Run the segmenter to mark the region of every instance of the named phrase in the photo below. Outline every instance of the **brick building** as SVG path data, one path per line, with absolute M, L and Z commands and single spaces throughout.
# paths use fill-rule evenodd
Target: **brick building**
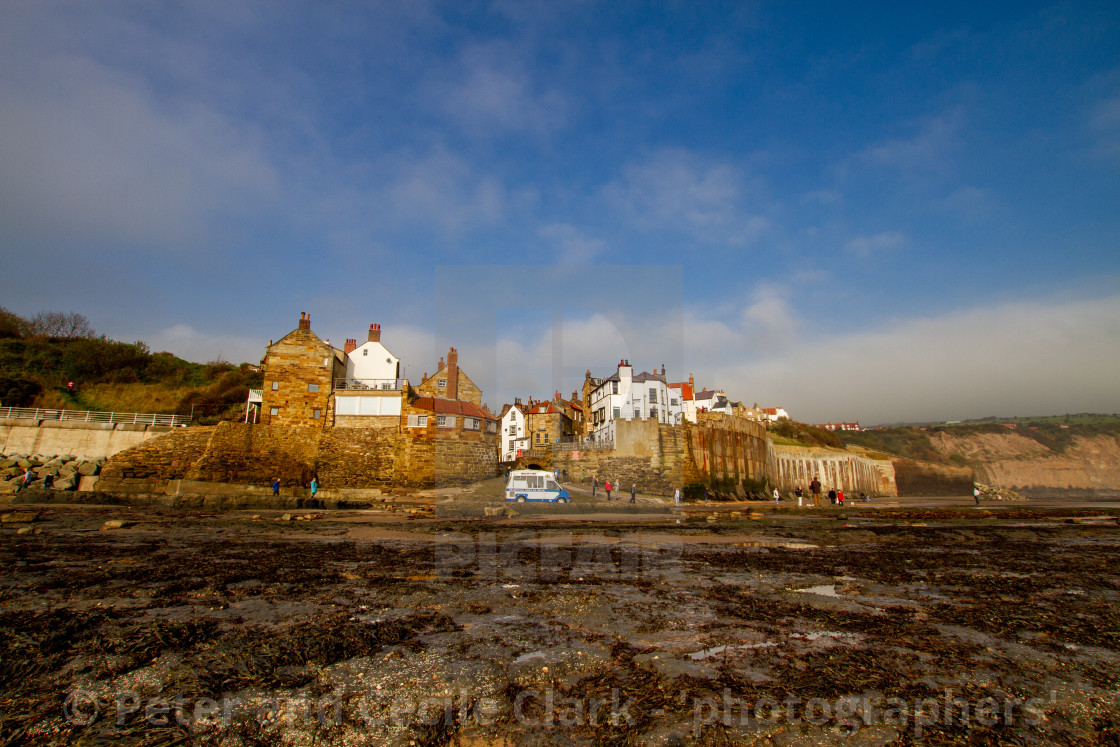
M 481 407 L 482 403 L 481 390 L 458 366 L 458 353 L 455 347 L 450 347 L 445 364 L 443 357 L 439 360 L 436 373 L 431 376 L 425 375 L 417 390 L 420 395 L 445 399 L 469 401 Z
M 302 313 L 297 328 L 276 342 L 270 342 L 262 362 L 264 380 L 261 407 L 262 411 L 261 422 L 275 425 L 323 427 L 330 424 L 328 419 L 334 380 L 345 376 L 346 357 L 343 351 L 334 348 L 310 330 L 310 314 Z

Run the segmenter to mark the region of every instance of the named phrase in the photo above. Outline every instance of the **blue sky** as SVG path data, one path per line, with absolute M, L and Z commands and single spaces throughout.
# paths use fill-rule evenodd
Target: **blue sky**
M 786 407 L 796 419 L 876 422 L 1120 410 L 1120 112 L 1120 8 L 1108 3 L 941 4 L 919 9 L 890 4 L 527 2 L 183 2 L 41 2 L 0 3 L 0 304 L 20 313 L 55 310 L 83 312 L 99 331 L 197 359 L 255 360 L 307 310 L 316 332 L 338 344 L 376 322 L 415 380 L 453 344 L 490 404 L 577 388 L 586 369 L 603 376 L 623 357 L 642 370 L 668 364 L 670 378 L 724 388 L 732 398 Z

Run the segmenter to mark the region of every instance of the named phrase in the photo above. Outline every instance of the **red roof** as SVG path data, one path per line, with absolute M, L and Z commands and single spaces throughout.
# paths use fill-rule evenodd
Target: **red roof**
M 689 382 L 673 383 L 668 386 L 671 388 L 680 389 L 682 393 L 682 398 L 685 400 L 694 400 L 694 394 L 692 386 Z
M 498 419 L 473 403 L 468 401 L 455 400 L 433 397 L 418 397 L 412 403 L 413 407 L 434 412 L 438 414 L 452 414 L 480 418 L 490 421 L 497 421 Z

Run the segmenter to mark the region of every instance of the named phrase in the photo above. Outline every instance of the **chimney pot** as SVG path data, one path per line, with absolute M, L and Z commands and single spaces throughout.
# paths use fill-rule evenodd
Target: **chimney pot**
M 310 330 L 310 315 L 302 311 L 298 327 L 300 329 Z
M 371 324 L 368 335 L 368 340 L 372 342 L 379 342 L 380 340 L 381 329 L 379 324 Z

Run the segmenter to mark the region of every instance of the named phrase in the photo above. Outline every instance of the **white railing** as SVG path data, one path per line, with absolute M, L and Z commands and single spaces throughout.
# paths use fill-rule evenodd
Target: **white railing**
M 251 403 L 263 403 L 263 390 L 259 389 L 250 389 L 247 401 Z
M 405 389 L 408 385 L 407 379 L 334 379 L 334 391 L 399 391 Z
M 17 419 L 52 420 L 76 422 L 173 426 L 184 425 L 190 422 L 191 417 L 181 415 L 128 413 L 93 411 L 80 411 L 33 408 L 0 407 L 0 419 Z

